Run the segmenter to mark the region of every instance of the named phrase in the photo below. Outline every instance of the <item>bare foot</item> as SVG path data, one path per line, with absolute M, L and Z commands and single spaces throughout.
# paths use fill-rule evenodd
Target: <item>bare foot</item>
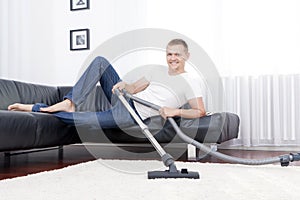
M 43 112 L 51 112 L 49 113 L 61 111 L 68 112 L 75 112 L 75 104 L 70 100 L 68 99 L 66 99 L 63 101 L 48 107 L 42 108 L 40 108 L 40 111 Z
M 14 103 L 16 104 L 9 105 L 8 108 L 9 111 L 20 111 L 31 112 L 32 110 L 33 104 L 28 104 Z

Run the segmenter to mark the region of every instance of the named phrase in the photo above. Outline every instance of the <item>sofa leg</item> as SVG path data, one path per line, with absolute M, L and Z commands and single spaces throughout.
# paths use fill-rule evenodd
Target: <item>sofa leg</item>
M 4 152 L 5 159 L 7 157 L 9 157 L 11 156 L 11 152 Z
M 199 160 L 206 158 L 209 154 L 202 151 L 200 150 L 202 149 L 197 149 L 196 154 L 196 159 Z M 204 145 L 209 146 L 210 150 L 213 152 L 217 152 L 218 148 L 217 149 L 217 144 L 213 143 L 208 143 Z
M 64 152 L 63 145 L 60 145 L 58 148 L 58 157 L 59 161 L 62 161 L 63 159 L 63 154 Z
M 3 165 L 4 163 L 3 167 L 5 168 L 9 168 L 10 166 L 11 160 L 11 156 L 10 152 L 4 152 L 4 161 Z
M 5 152 L 4 153 L 4 168 L 10 167 L 11 160 L 12 156 L 23 154 L 27 154 L 37 152 L 46 151 L 51 150 L 58 149 L 58 160 L 61 161 L 63 160 L 63 154 L 64 152 L 63 145 L 60 145 L 60 146 L 52 148 L 39 149 L 31 150 L 26 150 L 14 152 L 9 151 Z
M 197 148 L 193 145 L 189 144 L 187 144 L 187 160 L 190 161 L 197 161 L 203 159 L 208 156 L 208 154 L 204 152 L 200 151 L 202 150 Z M 203 144 L 210 147 L 211 151 L 215 152 L 219 149 L 216 147 L 218 147 L 216 143 L 207 143 Z
M 196 161 L 197 159 L 197 149 L 194 145 L 188 144 L 187 145 L 187 160 L 190 161 Z

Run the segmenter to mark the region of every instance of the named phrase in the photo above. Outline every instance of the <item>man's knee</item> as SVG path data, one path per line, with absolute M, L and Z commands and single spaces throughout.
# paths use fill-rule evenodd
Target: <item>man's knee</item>
M 110 66 L 110 65 L 109 61 L 105 58 L 101 56 L 97 56 L 94 60 L 93 63 L 94 63 L 99 67 L 103 69 L 105 69 Z
M 93 60 L 100 63 L 109 63 L 107 59 L 106 58 L 101 56 L 98 56 Z

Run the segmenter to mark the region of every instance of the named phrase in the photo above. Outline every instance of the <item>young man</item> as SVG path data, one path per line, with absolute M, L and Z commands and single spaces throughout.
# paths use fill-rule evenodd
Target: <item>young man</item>
M 109 62 L 105 58 L 101 57 L 95 58 L 69 93 L 65 96 L 63 101 L 51 106 L 39 103 L 35 104 L 23 104 L 17 103 L 9 106 L 8 110 L 22 111 L 45 112 L 52 113 L 66 123 L 78 126 L 85 126 L 106 128 L 125 127 L 135 124 L 134 120 L 126 109 L 118 99 L 114 93 L 115 89 L 123 90 L 124 89 L 140 98 L 153 103 L 162 107 L 159 112 L 150 109 L 138 103 L 128 100 L 129 103 L 140 117 L 143 120 L 149 117 L 160 114 L 163 118 L 178 116 L 186 118 L 198 118 L 204 116 L 206 112 L 204 107 L 203 98 L 202 84 L 185 71 L 185 63 L 190 56 L 186 42 L 181 39 L 174 39 L 169 42 L 166 49 L 166 58 L 168 66 L 168 70 L 154 71 L 149 75 L 129 84 L 121 80 L 119 76 Z M 94 88 L 99 81 L 103 91 L 112 106 L 105 111 L 89 112 L 75 112 L 77 106 L 82 103 Z M 187 103 L 190 105 L 190 109 L 181 109 L 180 107 Z

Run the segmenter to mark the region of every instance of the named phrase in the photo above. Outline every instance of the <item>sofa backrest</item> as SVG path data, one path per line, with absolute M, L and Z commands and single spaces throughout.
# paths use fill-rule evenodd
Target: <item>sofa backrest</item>
M 71 87 L 69 86 L 60 86 L 56 87 L 23 82 L 11 80 L 4 79 L 0 79 L 0 110 L 7 110 L 7 108 L 10 104 L 17 103 L 33 104 L 36 103 L 44 103 L 48 105 L 52 105 L 62 100 L 65 95 L 70 91 Z M 110 105 L 107 100 L 100 86 L 98 86 L 93 94 L 93 91 L 87 98 L 83 104 L 78 106 L 79 110 L 91 111 L 100 110 L 105 110 L 110 107 Z
M 40 103 L 44 103 L 50 105 L 59 102 L 60 99 L 57 87 L 40 85 L 29 83 L 28 83 L 17 81 L 2 79 L 0 79 L 0 109 L 2 110 L 6 110 L 8 106 L 9 105 L 15 103 L 23 103 L 27 104 Z

